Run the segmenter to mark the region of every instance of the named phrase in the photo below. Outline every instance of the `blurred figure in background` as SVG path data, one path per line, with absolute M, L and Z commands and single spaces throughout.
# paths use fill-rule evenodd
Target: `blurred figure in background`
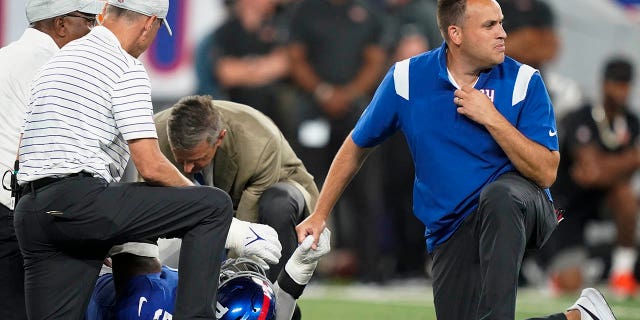
M 539 70 L 542 76 L 554 107 L 554 112 L 558 121 L 568 112 L 576 109 L 584 104 L 584 98 L 578 84 L 572 79 L 556 73 L 545 70 L 545 66 L 553 61 L 558 55 L 561 45 L 561 40 L 556 30 L 554 13 L 551 7 L 545 2 L 541 0 L 501 0 L 500 4 L 505 18 L 503 26 L 508 35 L 505 40 L 506 46 L 506 54 L 520 62 L 527 64 Z M 531 284 L 546 285 L 546 279 L 540 265 L 545 264 L 544 259 L 533 249 L 525 255 L 520 281 L 521 285 Z
M 566 210 L 565 218 L 543 250 L 543 254 L 552 256 L 549 269 L 554 287 L 561 293 L 576 291 L 583 285 L 583 267 L 588 256 L 585 246 L 585 226 L 589 220 L 611 217 L 615 223 L 617 234 L 609 278 L 610 287 L 613 292 L 621 296 L 637 295 L 638 285 L 633 275 L 633 267 L 637 257 L 634 240 L 637 221 L 638 203 L 631 184 L 632 176 L 640 166 L 639 131 L 640 124 L 636 115 L 629 108 L 628 101 L 633 79 L 633 65 L 625 58 L 613 58 L 606 62 L 602 75 L 602 100 L 585 106 L 568 114 L 560 124 L 559 131 L 563 153 L 558 174 L 558 178 L 552 190 L 557 206 Z
M 371 98 L 372 93 L 385 68 L 386 54 L 383 44 L 383 19 L 359 0 L 306 0 L 299 3 L 292 14 L 290 48 L 292 80 L 299 90 L 296 106 L 300 121 L 298 129 L 298 153 L 310 172 L 322 182 L 333 157 Z M 336 254 L 340 254 L 340 248 L 349 247 L 357 252 L 360 269 L 360 279 L 364 281 L 375 281 L 381 274 L 378 269 L 380 251 L 378 234 L 381 227 L 381 216 L 383 208 L 380 174 L 381 169 L 379 155 L 374 154 L 363 169 L 365 173 L 356 178 L 345 194 L 345 201 L 340 204 L 339 210 L 350 210 L 349 213 L 336 215 L 334 231 L 336 242 Z M 357 229 L 356 218 L 365 221 L 365 228 Z M 346 273 L 353 273 L 353 266 L 346 266 Z M 346 257 L 332 261 L 346 261 Z
M 197 85 L 195 94 L 202 95 L 210 95 L 219 98 L 223 98 L 222 93 L 221 95 L 218 82 L 213 72 L 214 68 L 213 61 L 214 36 L 215 30 L 209 32 L 198 42 L 194 51 L 194 70 L 197 81 Z
M 281 130 L 286 129 L 286 120 L 280 110 L 280 98 L 281 82 L 289 75 L 289 59 L 285 44 L 288 34 L 287 25 L 278 23 L 276 16 L 276 8 L 279 3 L 275 0 L 234 0 L 229 3 L 229 18 L 215 32 L 212 37 L 211 56 L 213 67 L 212 71 L 219 84 L 221 93 L 230 100 L 239 103 L 250 105 L 257 109 L 272 119 Z
M 383 156 L 383 163 L 384 169 L 382 173 L 385 208 L 384 214 L 385 228 L 381 238 L 385 239 L 381 249 L 384 253 L 385 264 L 386 268 L 384 277 L 391 275 L 396 278 L 405 278 L 424 277 L 427 253 L 424 247 L 423 227 L 419 220 L 413 215 L 412 206 L 412 195 L 414 175 L 414 165 L 410 154 L 406 152 L 408 148 L 405 136 L 398 131 L 390 138 L 391 142 L 380 146 Z M 437 25 L 436 12 L 437 8 L 434 0 L 368 0 L 373 3 L 377 3 L 385 13 L 385 32 L 391 45 L 389 51 L 388 66 L 400 61 L 430 50 L 434 46 L 439 46 L 443 40 Z
M 433 47 L 439 46 L 443 40 L 437 25 L 436 16 L 436 5 L 435 1 L 429 0 L 368 0 L 374 3 L 383 2 L 380 5 L 386 14 L 387 28 L 391 38 L 392 44 L 392 48 L 390 58 L 390 64 L 399 61 L 428 50 Z
M 579 85 L 572 79 L 556 73 L 545 70 L 545 66 L 557 57 L 561 46 L 561 40 L 555 28 L 555 16 L 550 6 L 542 0 L 504 0 L 500 2 L 505 19 L 503 26 L 508 35 L 506 39 L 506 55 L 540 70 L 552 101 L 556 115 L 556 119 L 560 120 L 566 113 L 580 107 L 585 101 Z
M 217 27 L 210 30 L 200 39 L 198 41 L 194 50 L 193 61 L 195 74 L 197 81 L 195 92 L 198 95 L 210 95 L 219 99 L 226 99 L 227 97 L 221 88 L 215 73 L 215 44 L 214 37 L 219 27 Z M 233 0 L 223 0 L 226 17 L 233 15 Z

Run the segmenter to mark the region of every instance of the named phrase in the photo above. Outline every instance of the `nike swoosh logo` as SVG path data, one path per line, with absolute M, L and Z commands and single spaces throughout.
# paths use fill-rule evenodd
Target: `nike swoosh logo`
M 261 237 L 250 227 L 249 226 L 249 230 L 256 236 L 256 238 L 249 242 L 244 245 L 247 246 L 254 242 L 261 240 L 265 240 L 265 239 Z M 247 240 L 252 238 L 250 237 L 246 237 Z
M 147 302 L 147 301 L 146 297 L 142 296 L 142 298 L 141 296 L 139 300 L 138 313 L 138 317 L 140 317 L 142 305 L 146 302 Z
M 600 318 L 593 314 L 593 313 L 583 306 L 579 304 L 577 305 L 580 307 L 590 315 L 593 319 L 594 320 L 600 320 Z
M 557 135 L 557 131 L 548 130 L 550 131 L 548 133 L 550 137 L 553 137 Z

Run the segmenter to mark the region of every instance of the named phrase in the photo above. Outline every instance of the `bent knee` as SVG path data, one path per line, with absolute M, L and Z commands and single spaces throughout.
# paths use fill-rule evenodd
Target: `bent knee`
M 226 192 L 218 188 L 214 187 L 198 187 L 203 189 L 205 194 L 200 201 L 206 206 L 209 207 L 214 208 L 213 212 L 217 212 L 226 216 L 230 219 L 233 217 L 233 204 L 230 195 Z
M 259 209 L 259 214 L 261 223 L 272 225 L 295 222 L 301 217 L 304 206 L 304 198 L 301 193 L 295 186 L 285 183 L 277 183 L 265 191 L 260 198 L 258 203 Z
M 480 202 L 488 202 L 503 201 L 507 201 L 515 199 L 512 186 L 508 183 L 502 180 L 498 180 L 493 182 L 488 185 L 481 191 L 480 198 Z
M 290 186 L 284 183 L 277 183 L 265 190 L 262 194 L 260 198 L 258 203 L 262 206 L 267 205 L 283 205 L 291 201 L 291 199 L 293 196 L 290 190 Z

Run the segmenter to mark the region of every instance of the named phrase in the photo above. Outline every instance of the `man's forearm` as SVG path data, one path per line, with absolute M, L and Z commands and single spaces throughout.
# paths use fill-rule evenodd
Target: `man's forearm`
M 548 188 L 555 181 L 560 158 L 558 151 L 552 151 L 541 145 L 527 138 L 508 122 L 504 117 L 500 117 L 500 121 L 485 126 L 496 141 L 519 172 L 524 176 L 530 179 L 543 188 Z

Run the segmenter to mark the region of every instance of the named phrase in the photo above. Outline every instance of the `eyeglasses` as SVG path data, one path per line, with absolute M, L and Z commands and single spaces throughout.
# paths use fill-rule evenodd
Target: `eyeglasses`
M 83 19 L 92 27 L 96 26 L 98 24 L 97 17 L 93 15 L 86 15 L 80 14 L 76 15 L 72 14 L 66 14 L 61 17 L 72 17 L 81 18 Z

